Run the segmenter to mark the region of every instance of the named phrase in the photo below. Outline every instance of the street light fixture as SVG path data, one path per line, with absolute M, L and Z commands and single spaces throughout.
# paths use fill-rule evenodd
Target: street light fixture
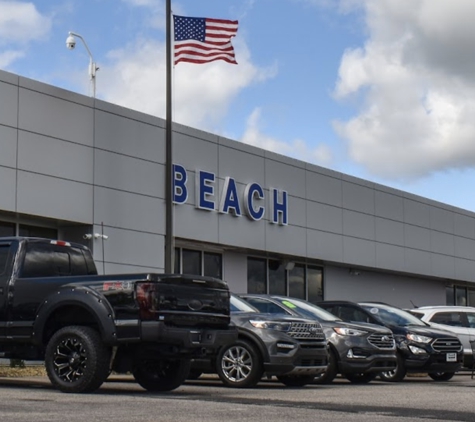
M 75 37 L 80 38 L 83 43 L 88 53 L 90 58 L 89 69 L 89 74 L 93 92 L 93 96 L 95 99 L 96 91 L 96 72 L 99 68 L 94 61 L 92 54 L 87 44 L 82 36 L 76 33 L 69 31 L 66 43 L 67 48 L 71 50 L 75 49 L 76 45 L 76 41 Z

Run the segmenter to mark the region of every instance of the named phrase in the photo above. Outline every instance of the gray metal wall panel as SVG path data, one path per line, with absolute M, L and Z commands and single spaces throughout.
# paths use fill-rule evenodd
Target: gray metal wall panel
M 220 244 L 259 250 L 266 250 L 266 226 L 271 225 L 264 220 L 252 222 L 245 216 L 238 217 L 228 214 L 218 214 L 218 238 Z
M 307 230 L 307 257 L 313 259 L 325 260 L 333 262 L 343 262 L 343 237 L 342 235 L 313 230 Z
M 304 199 L 295 197 L 293 196 L 289 196 L 288 203 L 288 207 L 289 225 L 291 225 L 303 227 L 307 227 L 307 217 L 306 202 Z M 265 194 L 268 195 L 268 190 Z
M 95 169 L 94 174 L 96 185 L 155 197 L 164 198 L 165 192 L 165 165 L 124 155 L 116 154 L 101 150 L 96 150 L 94 163 Z
M 265 227 L 265 250 L 271 252 L 289 254 L 305 257 L 307 253 L 307 229 L 295 226 L 288 226 L 284 227 L 269 223 L 262 223 Z
M 431 252 L 448 255 L 454 255 L 455 248 L 454 243 L 454 237 L 452 234 L 442 233 L 435 230 L 430 231 L 431 239 Z
M 219 162 L 218 160 L 220 177 L 232 177 L 241 184 L 245 185 L 251 182 L 257 182 L 263 187 L 270 187 L 266 185 L 264 163 L 264 158 L 259 156 L 220 145 L 218 152 Z M 273 181 L 269 181 L 271 184 Z
M 306 201 L 307 211 L 307 227 L 311 229 L 322 230 L 340 234 L 343 234 L 343 210 L 337 207 L 310 201 Z
M 374 190 L 375 189 L 344 181 L 343 180 L 342 187 L 342 206 L 346 209 L 374 215 L 375 207 Z
M 351 236 L 369 240 L 375 240 L 375 220 L 374 216 L 369 215 L 343 209 L 343 234 L 347 236 Z
M 13 168 L 16 168 L 17 158 L 17 138 L 18 130 L 5 126 L 0 125 L 0 165 Z
M 180 133 L 173 133 L 173 163 L 184 166 L 189 171 L 194 171 L 198 169 L 204 171 L 211 172 L 217 175 L 218 173 L 218 144 L 209 141 L 191 137 Z
M 430 207 L 426 204 L 409 199 L 405 198 L 404 201 L 404 222 L 410 224 L 422 227 L 430 228 Z
M 275 154 L 266 154 L 265 169 L 265 179 L 267 184 L 270 185 L 266 187 L 273 187 L 287 191 L 290 196 L 301 198 L 305 198 L 306 190 L 306 170 L 301 166 L 303 165 L 297 166 L 296 160 L 292 162 L 292 166 L 281 161 L 275 161 L 274 158 L 281 160 L 283 158 Z
M 413 249 L 406 248 L 404 252 L 405 252 L 404 257 L 405 266 L 405 270 L 410 273 L 432 275 L 431 258 L 431 253 L 424 251 Z
M 396 246 L 388 244 L 382 243 L 378 243 L 376 246 L 376 267 L 381 268 L 397 271 L 401 269 L 401 263 L 404 262 L 404 248 L 400 246 Z
M 404 221 L 404 205 L 403 198 L 399 196 L 378 190 L 375 190 L 375 215 L 384 218 L 399 221 Z
M 93 189 L 92 185 L 57 178 L 18 170 L 18 177 L 17 200 L 17 212 L 22 213 L 85 223 L 92 223 L 92 211 Z
M 104 227 L 104 234 L 108 236 L 108 240 L 104 240 L 104 254 L 107 272 L 107 265 L 130 265 L 134 266 L 133 270 L 128 272 L 145 272 L 151 269 L 157 272 L 162 272 L 164 267 L 164 239 L 162 235 L 134 231 L 111 227 Z M 102 265 L 103 258 L 102 251 L 102 239 L 96 239 L 93 244 L 94 256 L 98 270 Z M 94 225 L 94 233 L 102 233 L 101 225 Z
M 413 308 L 411 301 L 418 306 L 431 305 L 440 305 L 445 304 L 446 295 L 444 282 L 432 280 L 425 280 L 421 278 L 402 276 L 380 272 L 364 271 L 358 276 L 351 276 L 347 269 L 330 266 L 325 269 L 325 277 L 333 281 L 325 284 L 325 299 L 328 300 L 336 299 L 358 301 L 372 301 L 385 302 L 403 308 Z
M 431 265 L 432 273 L 434 276 L 452 279 L 455 275 L 455 264 L 454 257 L 440 254 L 435 254 L 431 254 Z
M 475 218 L 472 216 L 463 215 L 455 212 L 454 217 L 454 234 L 459 236 L 466 237 L 471 239 L 475 239 Z
M 89 146 L 93 146 L 93 110 L 85 106 L 41 93 L 20 88 L 19 95 L 19 128 L 25 130 Z
M 43 136 L 33 133 L 20 130 L 18 133 L 18 168 L 24 170 L 38 173 L 50 176 L 91 184 L 93 183 L 93 149 L 84 145 L 67 142 L 54 138 Z
M 0 209 L 7 211 L 16 212 L 16 190 L 17 170 L 0 166 Z
M 340 207 L 342 206 L 342 180 L 335 177 L 324 175 L 320 173 L 309 171 L 307 171 L 306 181 L 307 179 L 306 192 L 306 196 L 308 200 L 310 200 L 335 206 Z
M 94 224 L 101 224 L 102 221 L 105 226 L 109 226 L 158 234 L 164 234 L 165 228 L 165 201 L 161 199 L 105 188 L 95 187 L 94 192 Z
M 473 281 L 474 276 L 475 272 L 475 261 L 466 259 L 456 258 L 454 259 L 455 273 L 455 278 L 458 280 Z
M 375 241 L 400 246 L 404 246 L 404 224 L 400 222 L 376 217 L 375 220 Z
M 432 250 L 431 249 L 431 237 L 430 230 L 428 229 L 410 225 L 404 225 L 404 238 L 406 247 L 428 251 Z
M 95 114 L 95 147 L 142 159 L 164 164 L 166 159 L 165 152 L 165 129 L 145 123 L 102 111 L 96 109 Z
M 458 236 L 454 236 L 454 253 L 456 257 L 465 258 L 463 259 L 471 260 L 475 263 L 474 259 L 475 255 L 475 240 Z
M 186 205 L 174 206 L 174 233 L 176 237 L 196 240 L 200 240 L 204 242 L 219 243 L 218 214 L 216 211 L 209 211 L 196 209 L 194 206 L 185 204 Z M 232 216 L 227 217 L 232 218 Z
M 431 229 L 448 233 L 453 235 L 455 222 L 454 212 L 436 207 L 430 207 L 430 219 Z
M 344 262 L 349 264 L 373 267 L 377 266 L 376 265 L 376 246 L 375 242 L 370 241 L 357 238 L 344 236 L 343 239 L 343 246 Z
M 17 118 L 18 118 L 17 112 L 18 108 L 18 86 L 17 86 L 2 82 L 0 82 L 0 125 L 7 125 L 12 127 L 16 127 L 18 122 Z

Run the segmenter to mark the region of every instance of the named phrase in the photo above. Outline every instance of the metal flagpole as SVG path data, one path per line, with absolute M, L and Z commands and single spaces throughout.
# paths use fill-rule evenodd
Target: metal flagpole
M 173 165 L 172 142 L 172 51 L 172 43 L 171 39 L 172 35 L 171 31 L 172 29 L 171 0 L 166 0 L 166 141 L 166 166 L 165 189 L 166 213 L 165 256 L 165 273 L 170 274 L 174 272 L 174 247 L 173 224 Z

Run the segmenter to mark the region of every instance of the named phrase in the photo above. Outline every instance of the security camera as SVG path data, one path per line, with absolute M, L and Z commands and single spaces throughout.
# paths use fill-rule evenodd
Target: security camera
M 66 45 L 68 49 L 73 50 L 75 48 L 76 44 L 76 40 L 74 36 L 70 35 L 69 35 L 66 41 Z

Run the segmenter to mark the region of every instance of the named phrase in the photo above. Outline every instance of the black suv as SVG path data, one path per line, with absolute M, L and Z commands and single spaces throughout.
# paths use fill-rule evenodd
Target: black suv
M 236 295 L 231 295 L 231 322 L 238 330 L 238 340 L 225 346 L 220 350 L 216 360 L 200 359 L 193 360 L 189 379 L 197 378 L 201 373 L 217 373 L 222 382 L 227 386 L 234 387 L 246 388 L 255 386 L 265 374 L 267 377 L 276 376 L 279 381 L 288 386 L 303 386 L 312 382 L 316 376 L 326 370 L 328 362 L 328 353 L 327 342 L 321 324 L 314 320 L 299 317 L 280 315 L 264 314 Z
M 395 342 L 391 330 L 378 325 L 366 324 L 353 324 L 344 322 L 327 311 L 307 301 L 284 296 L 243 294 L 239 295 L 262 312 L 277 314 L 284 314 L 309 318 L 319 321 L 322 325 L 330 347 L 329 358 L 329 363 L 326 371 L 315 378 L 314 383 L 331 383 L 339 372 L 352 383 L 366 383 L 377 377 L 378 373 L 395 369 L 397 360 Z
M 450 332 L 440 329 L 433 328 L 413 315 L 399 308 L 387 304 L 372 302 L 357 303 L 345 301 L 325 301 L 317 304 L 322 307 L 345 321 L 366 322 L 382 325 L 391 329 L 394 335 L 398 351 L 397 368 L 393 371 L 382 372 L 379 377 L 385 381 L 401 381 L 408 372 L 417 373 L 427 373 L 434 381 L 449 381 L 461 367 L 463 360 L 463 349 L 460 340 Z

